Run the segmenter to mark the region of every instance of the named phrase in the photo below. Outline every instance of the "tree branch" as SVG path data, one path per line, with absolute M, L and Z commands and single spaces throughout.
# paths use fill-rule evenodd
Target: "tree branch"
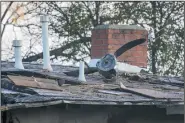
M 77 43 L 89 42 L 91 39 L 90 37 L 85 37 L 87 38 L 84 38 L 80 40 L 78 40 L 68 43 L 65 45 L 61 47 L 50 51 L 50 55 L 53 56 L 51 55 L 58 56 L 65 56 L 66 57 L 71 56 L 71 54 L 65 53 L 63 52 L 67 49 L 68 49 L 73 45 Z M 43 53 L 38 53 L 40 54 L 37 54 L 33 56 L 31 56 L 22 60 L 24 62 L 28 62 L 35 61 L 41 58 L 43 58 Z
M 7 7 L 1 18 L 1 22 L 2 22 L 9 9 L 13 3 L 14 2 L 10 2 Z

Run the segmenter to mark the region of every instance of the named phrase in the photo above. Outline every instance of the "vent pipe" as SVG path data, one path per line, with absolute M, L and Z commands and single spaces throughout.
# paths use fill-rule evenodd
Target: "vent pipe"
M 22 45 L 22 41 L 20 40 L 13 40 L 14 53 L 15 59 L 15 63 L 14 67 L 20 69 L 24 69 L 24 67 L 22 63 L 21 50 Z
M 42 37 L 43 51 L 43 63 L 44 61 L 43 69 L 50 71 L 54 71 L 53 70 L 50 63 L 50 54 L 49 49 L 48 34 L 48 23 L 49 19 L 48 16 L 44 15 L 40 17 L 40 21 L 42 24 Z
M 79 72 L 79 76 L 78 80 L 82 82 L 86 82 L 85 76 L 84 73 L 84 62 L 82 61 L 80 61 Z

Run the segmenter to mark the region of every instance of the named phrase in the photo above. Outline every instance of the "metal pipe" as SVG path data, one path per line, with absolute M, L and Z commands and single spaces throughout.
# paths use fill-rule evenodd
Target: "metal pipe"
M 82 82 L 86 82 L 85 76 L 84 73 L 84 62 L 82 61 L 80 61 L 79 72 L 79 76 L 78 80 Z
M 48 33 L 48 20 L 49 22 L 48 16 L 44 15 L 40 17 L 40 21 L 42 24 L 42 37 L 43 51 L 43 63 L 44 61 L 43 69 L 50 71 L 54 71 L 53 70 L 50 63 L 50 55 L 49 48 Z
M 14 53 L 15 59 L 15 63 L 14 67 L 20 69 L 24 69 L 24 67 L 22 63 L 21 50 L 22 45 L 22 41 L 20 40 L 13 40 Z

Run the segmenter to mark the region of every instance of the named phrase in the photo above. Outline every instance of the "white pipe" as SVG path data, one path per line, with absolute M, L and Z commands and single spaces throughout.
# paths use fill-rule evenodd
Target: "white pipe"
M 42 36 L 43 50 L 43 63 L 44 61 L 43 69 L 45 69 L 49 71 L 53 71 L 53 70 L 50 63 L 50 54 L 49 49 L 48 34 L 48 20 L 49 22 L 48 16 L 44 15 L 40 17 L 40 20 L 42 24 Z
M 24 67 L 22 63 L 21 50 L 22 45 L 22 41 L 20 40 L 13 40 L 14 53 L 15 59 L 15 63 L 14 67 L 20 69 L 24 69 Z
M 85 76 L 84 73 L 84 62 L 82 61 L 80 61 L 79 72 L 79 76 L 78 80 L 82 82 L 86 82 Z

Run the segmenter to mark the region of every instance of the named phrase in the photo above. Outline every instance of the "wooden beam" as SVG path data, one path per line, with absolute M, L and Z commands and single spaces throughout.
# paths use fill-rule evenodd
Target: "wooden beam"
M 184 92 L 179 93 L 175 92 L 171 93 L 163 91 L 154 90 L 150 89 L 138 88 L 130 88 L 123 86 L 123 85 L 120 81 L 120 90 L 127 92 L 128 92 L 139 95 L 150 98 L 157 99 L 179 99 L 183 101 L 183 98 Z
M 57 90 L 61 91 L 62 89 L 58 84 L 56 81 L 50 79 L 46 79 L 33 77 L 17 76 L 8 75 L 8 78 L 11 79 L 14 84 L 20 86 L 30 87 L 37 88 L 46 89 L 53 90 Z

